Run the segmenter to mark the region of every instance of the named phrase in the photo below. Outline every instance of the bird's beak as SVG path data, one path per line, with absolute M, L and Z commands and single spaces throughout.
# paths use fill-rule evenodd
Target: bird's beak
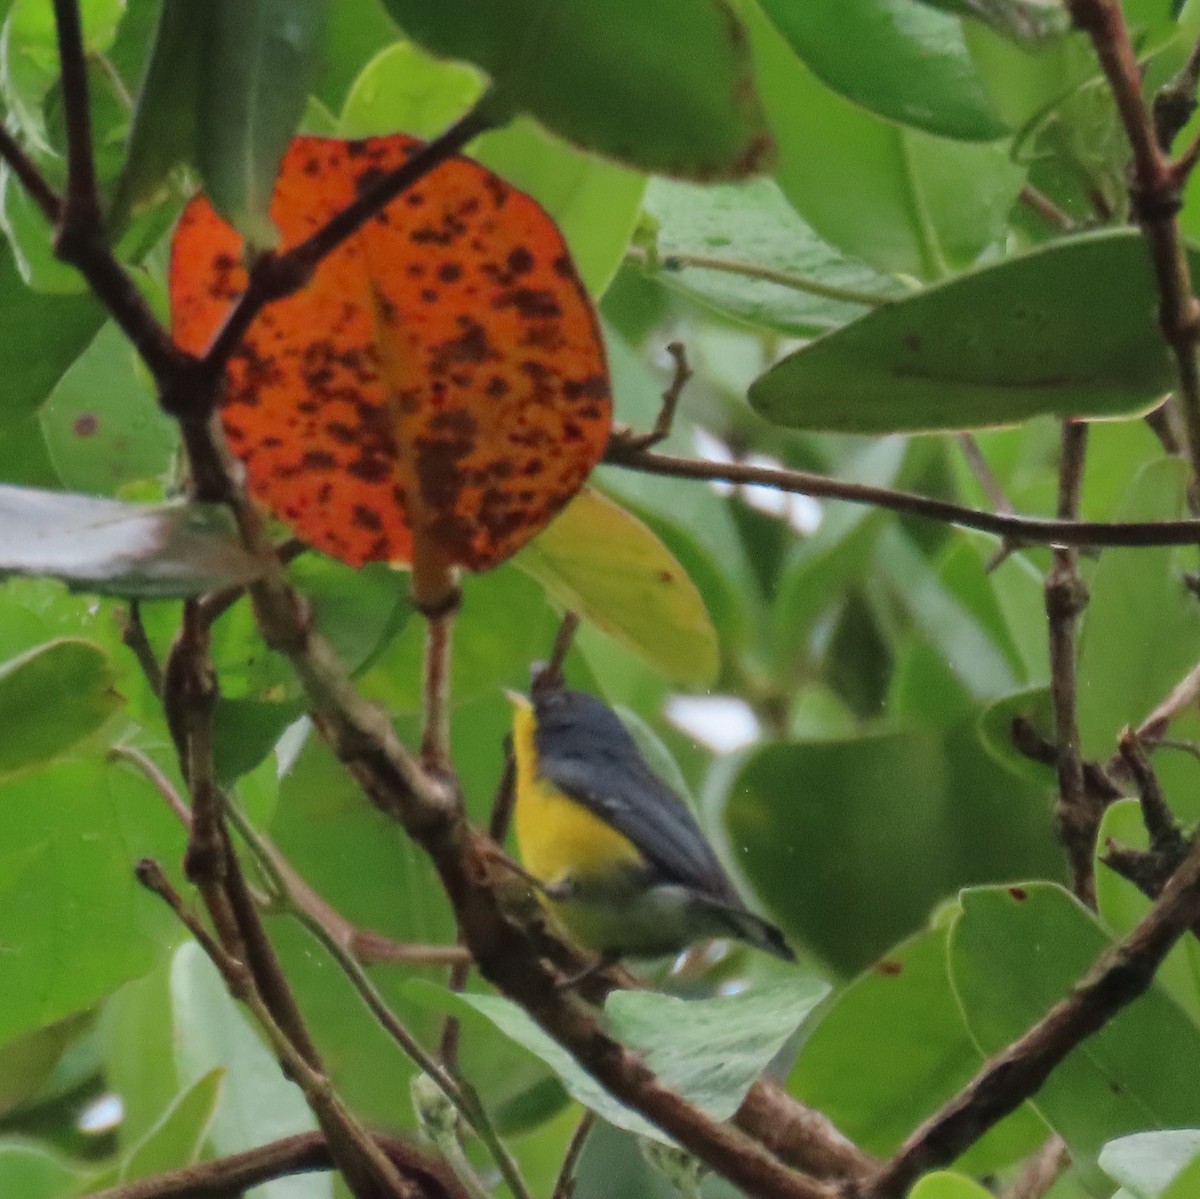
M 504 694 L 506 698 L 518 711 L 529 710 L 532 706 L 528 697 L 521 693 L 510 689 L 505 689 Z

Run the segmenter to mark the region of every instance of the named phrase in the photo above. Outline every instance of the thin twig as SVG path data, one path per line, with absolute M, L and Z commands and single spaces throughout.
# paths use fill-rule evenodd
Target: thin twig
M 590 1110 L 585 1110 L 577 1124 L 568 1143 L 552 1194 L 551 1199 L 573 1199 L 575 1188 L 575 1171 L 584 1147 L 596 1121 L 595 1113 Z
M 1200 331 L 1200 305 L 1194 296 L 1190 265 L 1177 216 L 1181 203 L 1181 190 L 1191 164 L 1175 165 L 1161 144 L 1160 134 L 1142 91 L 1142 73 L 1119 0 L 1065 0 L 1075 24 L 1089 36 L 1107 80 L 1132 151 L 1132 196 L 1134 211 L 1150 251 L 1159 297 L 1159 320 L 1162 333 L 1175 359 L 1178 375 L 1177 397 L 1185 420 L 1193 482 L 1200 480 L 1200 368 L 1195 348 Z
M 1065 1142 L 1058 1136 L 1052 1134 L 1029 1160 L 1013 1184 L 1003 1192 L 1002 1199 L 1043 1199 L 1071 1159 Z
M 1166 802 L 1156 775 L 1135 732 L 1128 727 L 1122 732 L 1119 742 L 1119 752 L 1127 765 L 1136 785 L 1145 828 L 1149 837 L 1151 852 L 1169 860 L 1173 870 L 1186 854 L 1188 843 L 1177 820 Z
M 54 226 L 59 221 L 61 210 L 60 199 L 38 168 L 6 127 L 0 124 L 0 156 L 7 164 L 48 221 Z
M 354 1153 L 337 1152 L 338 1165 L 353 1193 L 361 1197 L 378 1195 L 381 1186 L 384 1194 L 399 1199 L 421 1199 L 419 1190 L 406 1179 L 340 1099 L 323 1072 L 314 1069 L 276 1021 L 260 993 L 249 969 L 221 946 L 189 911 L 160 868 L 151 858 L 138 863 L 137 876 L 142 885 L 162 899 L 172 909 L 219 971 L 232 995 L 247 1006 L 266 1035 L 286 1075 L 299 1086 L 331 1143 L 354 1147 Z
M 1144 918 L 1124 940 L 1107 950 L 1078 985 L 1017 1041 L 991 1060 L 964 1089 L 909 1137 L 894 1156 L 862 1190 L 863 1199 L 900 1199 L 921 1174 L 949 1163 L 1040 1088 L 1048 1076 L 1069 1053 L 1147 990 L 1169 950 L 1200 914 L 1200 848 L 1194 848 Z
M 332 1168 L 334 1164 L 324 1133 L 314 1131 L 293 1135 L 244 1152 L 186 1166 L 94 1193 L 90 1199 L 223 1199 L 275 1179 Z M 441 1160 L 400 1138 L 372 1132 L 373 1140 L 425 1199 L 469 1199 L 461 1183 Z
M 134 654 L 150 688 L 154 695 L 161 698 L 163 685 L 163 672 L 147 634 L 141 615 L 140 603 L 136 600 L 131 600 L 123 612 L 118 613 L 117 618 L 122 642 Z
M 1058 232 L 1067 233 L 1075 231 L 1077 227 L 1076 222 L 1071 217 L 1055 204 L 1051 198 L 1032 185 L 1027 183 L 1020 190 L 1019 199 L 1023 204 Z
M 751 262 L 691 253 L 675 253 L 658 257 L 639 247 L 631 247 L 626 252 L 626 259 L 650 271 L 657 269 L 674 272 L 690 268 L 721 272 L 772 283 L 797 291 L 860 306 L 877 307 L 894 302 L 895 297 L 830 284 L 810 276 L 803 276 Z
M 421 762 L 426 771 L 444 775 L 450 773 L 450 699 L 452 635 L 458 603 L 427 616 L 423 697 L 423 725 L 421 747 Z
M 1078 571 L 1076 551 L 1070 548 L 1056 548 L 1045 582 L 1045 604 L 1048 622 L 1050 689 L 1057 753 L 1058 800 L 1055 807 L 1055 824 L 1070 865 L 1073 891 L 1088 907 L 1095 908 L 1094 852 L 1096 836 L 1104 808 L 1086 784 L 1077 717 L 1076 672 L 1076 634 L 1079 617 L 1087 603 L 1087 590 Z M 1087 424 L 1065 420 L 1062 429 L 1062 448 L 1059 475 L 1058 516 L 1062 519 L 1075 519 L 1078 515 L 1087 438 Z
M 54 0 L 53 4 L 59 51 L 63 108 L 65 115 L 67 150 L 67 183 L 61 207 L 57 237 L 60 241 L 81 234 L 87 236 L 100 225 L 100 213 L 91 132 L 91 117 L 87 76 L 87 66 L 78 0 Z
M 1190 545 L 1200 541 L 1200 519 L 1153 522 L 1098 522 L 1039 518 L 990 512 L 911 493 L 796 470 L 692 459 L 627 448 L 617 438 L 607 448 L 604 461 L 617 467 L 665 476 L 765 486 L 776 490 L 873 506 L 907 515 L 956 525 L 1028 543 L 1055 546 L 1145 546 Z

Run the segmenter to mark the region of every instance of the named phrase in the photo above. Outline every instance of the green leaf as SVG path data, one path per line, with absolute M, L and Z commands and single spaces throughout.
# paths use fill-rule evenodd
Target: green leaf
M 75 268 L 57 259 L 53 249 L 53 230 L 46 217 L 6 163 L 0 171 L 0 229 L 7 240 L 21 278 L 25 285 L 39 293 L 63 296 L 74 295 L 88 291 L 87 282 Z
M 54 11 L 44 0 L 12 0 L 0 37 L 0 94 L 15 125 L 38 151 L 50 152 L 42 104 L 60 75 Z M 111 45 L 125 10 L 125 0 L 84 0 L 79 6 L 85 53 L 103 54 Z
M 639 213 L 644 177 L 597 156 L 579 150 L 542 130 L 530 119 L 522 119 L 473 141 L 467 148 L 470 156 L 535 198 L 554 220 L 568 242 L 574 262 L 588 288 L 596 296 L 604 291 L 621 261 Z M 356 137 L 388 133 L 398 128 L 422 136 L 434 136 L 468 110 L 484 89 L 480 73 L 462 64 L 443 62 L 408 42 L 398 42 L 377 55 L 356 80 L 340 117 L 339 128 L 343 136 Z
M 920 0 L 924 4 L 958 15 L 973 17 L 989 25 L 1004 36 L 1019 42 L 1037 42 L 1062 36 L 1071 30 L 1072 25 L 1070 13 L 1062 0 Z
M 954 1096 L 979 1069 L 983 1059 L 967 1032 L 946 972 L 947 929 L 930 929 L 894 947 L 837 995 L 804 1041 L 787 1085 L 790 1093 L 825 1114 L 846 1135 L 867 1152 L 885 1156 L 894 1152 L 915 1126 Z M 996 1127 L 970 1150 L 970 1167 L 981 1172 L 999 1169 L 1035 1148 L 1046 1135 L 1045 1125 L 1026 1107 Z M 879 1062 L 887 1062 L 887 1072 L 879 1072 Z
M 328 0 L 210 0 L 213 24 L 201 74 L 200 106 L 197 121 L 197 158 L 208 196 L 216 208 L 258 249 L 271 248 L 279 237 L 269 217 L 270 201 L 280 161 L 300 119 L 315 71 Z
M 1173 1180 L 1164 1194 L 1162 1199 L 1192 1199 L 1200 1190 L 1200 1160 L 1194 1158 Z
M 724 797 L 723 823 L 736 861 L 773 914 L 839 971 L 853 972 L 921 923 L 948 881 L 943 856 L 930 850 L 938 841 L 947 769 L 940 741 L 926 730 L 912 729 L 829 740 L 764 745 L 737 761 L 722 762 L 713 778 L 709 798 Z M 857 881 L 868 874 L 874 882 L 864 889 Z M 796 868 L 801 853 L 804 869 Z
M 969 1028 L 984 1054 L 992 1055 L 1011 1043 L 1068 995 L 1112 941 L 1100 924 L 1063 888 L 1047 883 L 969 889 L 960 894 L 962 913 L 951 928 L 950 975 Z M 1065 1058 L 1031 1102 L 1068 1145 L 1074 1161 L 1095 1178 L 1093 1163 L 1105 1141 L 1148 1126 L 1185 1127 L 1200 1107 L 1200 1030 L 1156 984 Z
M 1053 723 L 1048 686 L 1039 686 L 1020 690 L 996 700 L 987 706 L 979 716 L 978 727 L 981 741 L 993 758 L 1014 774 L 1034 784 L 1049 788 L 1055 785 L 1056 773 L 1053 765 L 1035 761 L 1018 751 L 1013 744 L 1012 723 L 1015 718 L 1023 717 L 1032 722 L 1035 729 L 1048 739 L 1052 741 Z
M 67 761 L 5 779 L 0 786 L 0 944 L 5 949 L 5 1001 L 0 1007 L 0 1042 L 85 1008 L 126 979 L 146 970 L 152 962 L 151 947 L 135 926 L 133 873 L 118 820 L 118 809 L 142 783 L 124 771 L 93 762 Z
M 882 308 L 788 356 L 750 386 L 750 403 L 771 422 L 792 427 L 874 433 L 976 427 L 1014 423 L 1037 415 L 1106 416 L 1135 413 L 1156 403 L 1173 382 L 1171 359 L 1154 322 L 1155 292 L 1144 244 L 1136 230 L 1120 230 L 1054 242 L 1028 254 L 979 269 Z
M 178 164 L 195 159 L 201 80 L 212 37 L 216 6 L 210 3 L 196 4 L 191 0 L 163 0 L 154 40 L 138 92 L 121 173 L 118 178 L 108 218 L 110 229 L 119 231 L 140 206 L 156 199 L 166 186 L 169 172 Z
M 0 1193 L 27 1199 L 62 1199 L 78 1191 L 86 1176 L 77 1165 L 37 1143 L 14 1138 L 5 1138 L 0 1144 Z
M 0 376 L 4 381 L 4 402 L 0 407 L 0 431 L 7 431 L 29 416 L 51 391 L 68 368 L 85 350 L 103 324 L 104 312 L 91 296 L 51 297 L 35 292 L 24 284 L 10 253 L 0 248 L 0 300 L 9 330 L 20 329 L 20 335 L 0 338 Z
M 155 1125 L 132 1149 L 121 1165 L 119 1181 L 125 1183 L 148 1177 L 169 1169 L 192 1164 L 197 1160 L 214 1118 L 220 1098 L 225 1072 L 222 1068 L 216 1068 L 199 1078 L 176 1097 Z
M 1025 174 L 1004 145 L 959 143 L 896 125 L 862 109 L 824 85 L 795 54 L 762 13 L 751 7 L 746 13 L 759 85 L 779 150 L 775 176 L 789 201 L 821 237 L 845 252 L 883 271 L 934 279 L 974 262 L 984 249 L 1001 242 Z
M 1116 1139 L 1105 1145 L 1099 1156 L 1100 1168 L 1114 1180 L 1134 1193 L 1138 1199 L 1159 1199 L 1170 1191 L 1179 1175 L 1200 1156 L 1200 1130 L 1186 1128 L 1138 1133 Z M 1180 1192 L 1181 1197 L 1194 1192 Z
M 1193 666 L 1200 653 L 1200 614 L 1195 597 L 1187 591 L 1182 577 L 1184 566 L 1177 551 L 1169 548 L 1105 549 L 1089 584 L 1090 600 L 1082 619 L 1078 671 L 1078 717 L 1083 755 L 1104 759 L 1114 751 L 1117 734 L 1125 724 L 1138 725 Z M 1124 521 L 1177 519 L 1186 513 L 1187 468 L 1181 460 L 1172 458 L 1150 463 L 1137 474 L 1115 516 Z M 1153 613 L 1153 636 L 1147 636 L 1148 613 Z
M 147 506 L 83 495 L 58 493 L 0 485 L 0 522 L 6 533 L 0 552 L 0 577 L 15 575 L 54 577 L 77 589 L 118 595 L 157 598 L 190 596 L 222 587 L 245 585 L 258 577 L 262 569 L 239 545 L 226 509 L 196 504 Z
M 106 322 L 91 344 L 67 370 L 38 412 L 48 449 L 58 477 L 67 489 L 112 495 L 129 483 L 166 475 L 179 443 L 178 425 L 159 408 L 152 379 L 124 334 L 111 322 Z
M 998 139 L 1008 131 L 990 107 L 964 40 L 960 21 L 907 0 L 761 0 L 764 9 L 800 57 L 825 84 L 857 104 L 885 118 L 948 137 L 971 141 Z
M 610 994 L 605 1009 L 606 1023 L 613 1036 L 638 1052 L 661 1081 L 720 1121 L 732 1117 L 751 1085 L 830 988 L 824 982 L 812 977 L 790 979 L 711 999 L 687 1000 L 648 991 L 621 991 Z M 424 982 L 413 982 L 407 989 L 416 1000 L 454 1012 L 473 1011 L 482 1014 L 506 1035 L 543 1060 L 560 1077 L 573 1097 L 618 1127 L 662 1142 L 671 1143 L 663 1132 L 613 1098 L 522 1010 L 504 998 L 488 994 L 456 995 Z
M 826 244 L 794 211 L 771 180 L 754 180 L 738 185 L 704 187 L 655 178 L 646 189 L 645 211 L 657 223 L 655 257 L 644 267 L 653 277 L 720 312 L 752 324 L 810 337 L 837 327 L 864 313 L 869 297 L 893 298 L 903 291 L 895 281 Z M 758 275 L 777 273 L 792 279 L 791 285 Z
M 771 149 L 745 51 L 743 30 L 723 0 L 658 0 L 650 6 L 638 0 L 612 0 L 599 7 L 590 0 L 518 0 L 503 6 L 482 6 L 470 0 L 386 0 L 387 9 L 411 36 L 437 55 L 474 62 L 490 74 L 503 102 L 528 113 L 570 140 L 649 171 L 706 179 L 740 177 L 761 168 Z
M 1137 887 L 1100 861 L 1110 844 L 1145 851 L 1149 844 L 1140 805 L 1136 799 L 1113 802 L 1106 808 L 1097 837 L 1096 889 L 1098 913 L 1105 926 L 1117 936 L 1127 936 L 1147 914 L 1152 903 Z M 1156 981 L 1194 1019 L 1200 1022 L 1200 944 L 1192 937 L 1183 937 L 1172 949 L 1156 973 Z M 1177 816 L 1186 821 L 1190 819 L 1192 813 L 1177 810 Z
M 0 775 L 47 762 L 61 755 L 104 724 L 123 702 L 115 687 L 115 673 L 103 649 L 88 641 L 71 639 L 55 640 L 0 665 L 0 727 L 5 731 L 0 743 Z
M 990 1199 L 992 1193 L 970 1178 L 963 1175 L 945 1171 L 937 1171 L 922 1177 L 909 1193 L 908 1199 Z
M 198 945 L 191 941 L 178 949 L 172 964 L 170 987 L 175 1034 L 174 1047 L 175 1064 L 182 1084 L 191 1087 L 220 1067 L 225 1070 L 225 1084 L 208 1139 L 218 1154 L 236 1153 L 284 1136 L 313 1129 L 316 1123 L 298 1087 L 283 1077 L 278 1064 L 230 996 L 220 976 Z M 327 1175 L 309 1175 L 265 1184 L 262 1189 L 264 1199 L 330 1199 L 333 1184 Z
M 703 686 L 714 681 L 720 663 L 716 634 L 700 594 L 676 560 L 649 529 L 612 500 L 586 487 L 551 525 L 514 557 L 514 564 L 539 581 L 558 602 L 573 609 L 637 653 L 673 681 Z

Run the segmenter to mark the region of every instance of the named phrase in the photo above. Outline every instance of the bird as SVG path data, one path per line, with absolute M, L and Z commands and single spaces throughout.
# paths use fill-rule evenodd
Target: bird
M 572 935 L 607 961 L 675 955 L 702 938 L 738 939 L 789 962 L 796 958 L 779 929 L 746 907 L 684 800 L 650 769 L 634 740 L 611 707 L 592 694 L 564 687 L 534 688 L 530 698 L 510 690 L 507 695 L 514 708 L 512 740 L 515 763 L 514 829 L 521 863 Z

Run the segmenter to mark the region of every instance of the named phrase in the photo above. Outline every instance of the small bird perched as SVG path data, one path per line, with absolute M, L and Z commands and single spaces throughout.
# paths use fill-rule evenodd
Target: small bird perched
M 516 765 L 515 829 L 521 860 L 570 930 L 584 943 L 610 959 L 670 955 L 705 937 L 738 938 L 789 962 L 796 959 L 780 930 L 745 907 L 685 802 L 650 769 L 634 741 L 612 709 L 590 694 L 564 688 L 535 690 L 531 699 L 509 691 L 514 708 L 513 742 Z

